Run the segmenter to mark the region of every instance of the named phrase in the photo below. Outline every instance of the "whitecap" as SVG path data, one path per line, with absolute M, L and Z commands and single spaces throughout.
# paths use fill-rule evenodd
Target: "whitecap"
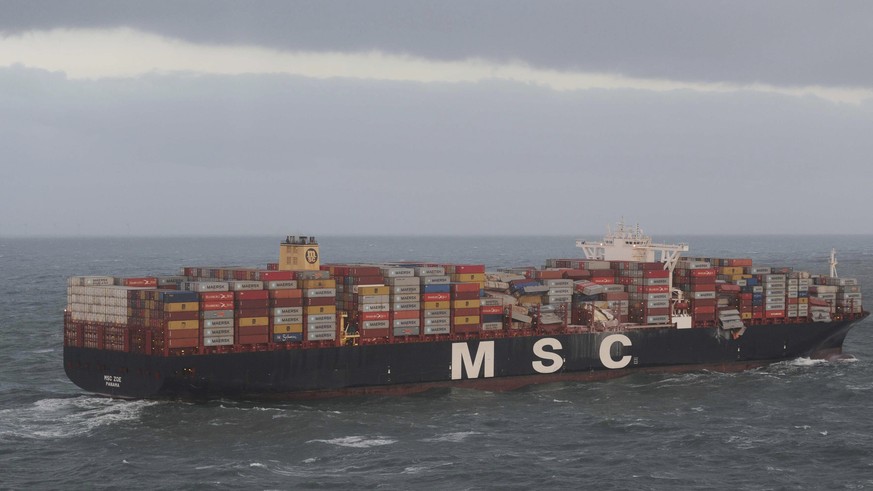
M 249 466 L 253 468 L 267 468 L 267 466 L 261 463 L 260 463 L 254 462 L 256 463 L 250 463 Z
M 323 443 L 345 447 L 358 448 L 366 448 L 393 444 L 397 442 L 396 440 L 380 436 L 373 438 L 369 438 L 362 436 L 348 436 L 331 439 L 318 439 L 307 441 L 307 443 Z
M 473 431 L 468 431 L 464 432 L 457 432 L 447 433 L 434 437 L 421 440 L 427 442 L 447 442 L 456 443 L 464 441 L 468 437 L 474 435 L 478 435 L 482 433 Z
M 41 439 L 68 438 L 86 434 L 102 426 L 140 419 L 143 409 L 159 403 L 155 401 L 128 401 L 97 397 L 81 396 L 73 398 L 53 398 L 39 400 L 29 406 L 23 406 L 11 409 L 0 410 L 0 438 L 15 437 Z
M 801 357 L 793 360 L 788 363 L 792 366 L 805 367 L 814 366 L 818 365 L 827 364 L 827 360 L 806 358 Z

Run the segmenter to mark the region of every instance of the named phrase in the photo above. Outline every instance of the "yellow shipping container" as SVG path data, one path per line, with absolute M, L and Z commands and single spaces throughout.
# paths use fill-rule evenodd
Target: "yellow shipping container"
M 542 297 L 538 295 L 523 295 L 518 298 L 518 303 L 522 305 L 535 305 L 542 304 Z
M 327 306 L 307 306 L 303 307 L 304 314 L 335 314 L 338 308 L 334 305 L 329 305 Z
M 750 312 L 742 312 L 741 315 L 741 319 L 745 320 L 752 319 L 752 313 Z
M 461 316 L 459 317 L 452 317 L 452 321 L 454 325 L 472 325 L 479 324 L 480 316 Z
M 424 310 L 439 310 L 446 309 L 450 308 L 450 302 L 446 301 L 432 301 L 428 302 L 424 302 Z
M 198 311 L 199 309 L 199 302 L 180 302 L 178 303 L 165 303 L 163 308 L 164 312 L 175 312 Z
M 274 325 L 272 330 L 274 334 L 297 333 L 303 333 L 303 324 L 282 324 L 280 325 Z
M 167 329 L 171 330 L 188 329 L 194 329 L 200 327 L 199 320 L 180 320 L 178 321 L 168 321 L 166 325 Z
M 808 298 L 806 297 L 802 297 L 804 298 L 798 298 L 798 304 L 808 304 Z
M 361 286 L 357 288 L 357 295 L 390 295 L 390 286 Z
M 453 282 L 485 282 L 485 273 L 469 273 L 467 274 L 454 274 L 450 275 Z
M 742 274 L 743 272 L 743 268 L 741 267 L 721 267 L 719 273 L 723 275 L 733 275 Z
M 307 280 L 301 280 L 300 285 L 302 289 L 309 289 L 332 288 L 336 288 L 336 279 L 309 279 Z
M 456 300 L 452 302 L 452 308 L 476 308 L 480 307 L 481 301 L 479 300 Z
M 237 327 L 269 326 L 269 317 L 242 317 L 237 320 Z

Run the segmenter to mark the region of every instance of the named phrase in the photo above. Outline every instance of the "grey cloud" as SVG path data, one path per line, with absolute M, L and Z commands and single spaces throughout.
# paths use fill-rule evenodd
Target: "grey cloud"
M 759 2 L 676 0 L 658 2 L 636 1 L 598 2 L 558 1 L 468 1 L 462 2 L 386 0 L 365 2 L 349 1 L 321 2 L 253 1 L 159 1 L 149 2 L 105 0 L 86 2 L 12 0 L 0 4 L 0 30 L 10 33 L 56 27 L 106 27 L 129 26 L 198 42 L 217 43 L 249 43 L 287 49 L 359 51 L 374 49 L 446 60 L 480 57 L 499 61 L 522 60 L 537 67 L 611 72 L 643 77 L 657 77 L 697 81 L 802 85 L 873 86 L 873 3 L 864 1 L 834 2 L 783 0 Z
M 320 81 L 284 76 L 154 76 L 128 80 L 70 81 L 62 76 L 18 67 L 0 70 L 0 150 L 5 157 L 0 184 L 0 209 L 16 211 L 0 215 L 0 234 L 284 234 L 291 228 L 321 234 L 413 233 L 488 234 L 594 232 L 623 215 L 661 233 L 856 232 L 870 213 L 865 200 L 873 174 L 868 165 L 873 145 L 869 136 L 873 105 L 836 105 L 813 99 L 743 93 L 717 95 L 680 91 L 663 94 L 627 90 L 560 93 L 512 83 L 452 84 L 381 83 L 351 80 Z

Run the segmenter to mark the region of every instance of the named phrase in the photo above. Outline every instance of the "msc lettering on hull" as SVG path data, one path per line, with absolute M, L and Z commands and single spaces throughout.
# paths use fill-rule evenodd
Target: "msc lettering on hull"
M 468 343 L 453 343 L 452 348 L 452 353 L 451 376 L 452 380 L 458 380 L 463 378 L 463 374 L 462 370 L 466 372 L 468 378 L 479 378 L 484 365 L 484 378 L 494 377 L 494 341 L 484 341 L 479 343 L 475 358 L 471 355 Z
M 452 360 L 450 368 L 452 380 L 484 378 L 494 377 L 495 371 L 495 341 L 483 341 L 478 343 L 475 354 L 471 352 L 470 346 L 467 342 L 452 343 Z M 563 347 L 559 339 L 553 338 L 542 338 L 535 342 L 532 348 L 534 359 L 531 363 L 532 372 L 543 374 L 551 374 L 559 371 L 564 367 L 566 360 L 561 353 Z M 630 364 L 632 356 L 626 355 L 616 360 L 611 356 L 612 347 L 617 343 L 624 347 L 629 347 L 633 344 L 628 336 L 621 334 L 612 334 L 607 336 L 601 341 L 598 352 L 601 364 L 608 369 L 619 369 L 624 368 Z
M 601 343 L 599 353 L 600 360 L 604 367 L 610 369 L 618 369 L 626 367 L 630 362 L 632 357 L 630 355 L 626 355 L 618 360 L 614 360 L 611 355 L 611 348 L 616 343 L 620 343 L 622 346 L 627 347 L 631 346 L 631 340 L 626 336 L 622 334 L 611 334 L 613 335 L 606 336 Z

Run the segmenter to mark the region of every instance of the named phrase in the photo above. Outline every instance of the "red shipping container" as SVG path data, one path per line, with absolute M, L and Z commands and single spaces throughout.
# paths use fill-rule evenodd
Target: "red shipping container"
M 294 280 L 296 276 L 295 272 L 291 271 L 258 271 L 258 277 L 260 281 L 281 281 Z
M 304 306 L 324 306 L 335 305 L 336 301 L 335 297 L 318 297 L 314 298 L 307 298 L 303 299 Z
M 239 300 L 235 303 L 236 310 L 256 309 L 269 307 L 270 303 L 269 299 L 264 299 L 262 300 Z
M 234 296 L 233 292 L 204 292 L 199 294 L 201 302 L 222 301 L 234 301 Z
M 590 274 L 592 278 L 601 277 L 606 277 L 613 278 L 615 275 L 615 271 L 606 269 L 608 270 L 592 270 L 591 269 Z
M 427 293 L 422 295 L 422 302 L 444 301 L 448 301 L 452 298 L 449 293 Z
M 236 328 L 236 331 L 240 337 L 250 336 L 255 335 L 265 335 L 269 334 L 269 326 L 242 326 Z
M 363 329 L 359 330 L 362 339 L 375 338 L 385 338 L 389 336 L 389 328 L 379 328 L 375 329 Z
M 641 293 L 669 293 L 671 288 L 667 285 L 651 285 L 649 286 L 638 286 L 637 291 Z
M 591 275 L 589 271 L 578 269 L 571 270 L 567 270 L 563 272 L 563 277 L 567 279 L 582 279 L 589 278 Z
M 368 321 L 389 320 L 389 312 L 362 312 L 358 314 L 361 321 Z M 418 315 L 419 311 L 411 311 Z
M 612 276 L 604 276 L 600 277 L 594 277 L 590 278 L 590 281 L 595 284 L 614 284 L 614 277 Z
M 455 274 L 476 274 L 485 272 L 485 265 L 458 264 L 453 266 L 448 266 L 446 267 L 452 267 Z
M 269 342 L 269 334 L 265 335 L 256 335 L 242 336 L 238 336 L 237 344 L 264 344 Z
M 764 317 L 767 318 L 781 318 L 785 317 L 786 313 L 784 310 L 768 310 L 764 312 Z
M 753 264 L 753 260 L 749 258 L 736 258 L 732 259 L 727 259 L 726 262 L 728 267 L 751 267 Z
M 715 278 L 717 275 L 717 268 L 707 268 L 705 269 L 699 269 L 689 270 L 689 276 L 694 278 L 711 277 Z
M 203 310 L 233 310 L 235 306 L 233 302 L 223 301 L 210 301 L 206 302 L 201 302 L 200 309 Z
M 236 318 L 261 317 L 267 317 L 270 315 L 270 311 L 268 307 L 263 308 L 249 309 L 243 309 L 235 310 L 234 314 Z
M 163 312 L 159 314 L 166 321 L 191 320 L 195 320 L 199 319 L 200 315 L 199 311 L 189 311 L 187 312 Z
M 197 347 L 200 341 L 198 337 L 193 338 L 175 339 L 171 339 L 167 340 L 167 347 L 171 349 L 180 348 L 184 348 Z
M 351 267 L 348 271 L 348 275 L 354 277 L 379 276 L 381 276 L 381 269 L 378 267 Z
M 480 325 L 476 324 L 470 324 L 468 325 L 453 325 L 451 328 L 453 333 L 463 334 L 466 333 L 472 333 L 480 331 Z
M 478 283 L 451 283 L 451 289 L 452 293 L 472 292 L 476 292 L 478 294 L 480 288 Z
M 702 284 L 691 284 L 691 291 L 696 292 L 712 292 L 716 291 L 716 285 L 713 281 L 712 283 Z
M 559 270 L 539 270 L 534 272 L 534 277 L 538 279 L 563 279 L 563 271 Z
M 659 269 L 654 269 L 650 270 L 643 270 L 643 278 L 649 279 L 658 278 L 669 278 L 670 274 L 669 270 Z M 663 264 L 659 266 L 663 269 Z
M 480 313 L 484 315 L 497 314 L 503 314 L 504 310 L 503 306 L 484 306 L 480 308 Z
M 413 310 L 409 311 L 395 311 L 390 314 L 393 319 L 418 319 L 421 314 L 420 310 Z M 378 320 L 376 319 L 368 319 L 371 320 Z
M 124 278 L 122 281 L 123 286 L 132 287 L 157 288 L 157 278 L 151 277 L 142 277 L 140 278 Z
M 452 309 L 451 314 L 452 317 L 467 317 L 478 316 L 480 313 L 480 307 L 472 307 L 470 308 L 460 308 Z
M 694 305 L 692 308 L 692 315 L 703 314 L 710 314 L 715 313 L 716 309 L 716 305 L 706 306 Z
M 303 306 L 303 298 L 276 298 L 271 300 L 270 301 L 270 307 L 299 307 Z
M 235 292 L 235 297 L 237 301 L 244 300 L 264 300 L 269 299 L 269 290 L 248 290 L 246 291 L 239 291 Z
M 270 298 L 276 299 L 283 298 L 287 299 L 290 298 L 302 298 L 303 294 L 302 289 L 282 289 L 280 290 L 270 290 L 269 292 Z
M 353 278 L 352 285 L 384 285 L 385 282 L 383 277 L 381 275 L 377 276 L 370 276 Z
M 451 295 L 453 300 L 476 300 L 480 298 L 478 289 L 475 291 L 467 291 L 455 292 Z
M 166 339 L 187 339 L 192 338 L 197 339 L 199 335 L 200 330 L 196 328 L 194 329 L 174 329 L 172 330 L 168 329 L 164 331 Z

